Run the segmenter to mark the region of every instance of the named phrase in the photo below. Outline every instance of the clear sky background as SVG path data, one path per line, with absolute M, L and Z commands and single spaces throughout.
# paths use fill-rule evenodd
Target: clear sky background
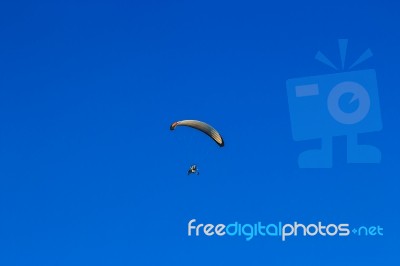
M 342 265 L 400 265 L 399 101 L 400 31 L 399 5 L 393 1 L 51 1 L 1 1 L 0 9 L 0 265 Z M 300 152 L 313 146 L 315 142 L 293 142 L 286 91 L 286 79 L 336 72 L 313 59 L 320 49 L 337 65 L 340 61 L 337 43 L 338 38 L 349 38 L 348 60 L 353 61 L 368 47 L 375 55 L 356 69 L 376 69 L 380 96 L 383 131 L 360 136 L 362 142 L 376 145 L 382 152 L 382 164 L 356 165 L 346 163 L 345 137 L 335 138 L 333 169 L 298 169 L 297 157 Z M 300 237 L 283 242 L 276 238 L 256 238 L 247 243 L 243 238 L 187 237 L 187 223 L 192 217 L 203 223 L 295 222 L 312 223 L 319 221 L 357 225 L 380 225 L 384 227 L 384 237 L 310 238 Z M 221 148 L 201 134 L 185 128 L 170 132 L 169 124 L 180 119 L 199 119 L 213 124 L 225 138 L 226 146 Z M 199 164 L 201 175 L 188 177 L 185 172 L 191 163 Z

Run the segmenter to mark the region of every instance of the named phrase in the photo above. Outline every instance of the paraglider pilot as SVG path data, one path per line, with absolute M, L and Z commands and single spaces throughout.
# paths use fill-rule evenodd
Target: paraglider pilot
M 192 174 L 196 174 L 199 175 L 198 169 L 196 165 L 192 165 L 192 167 L 191 165 L 188 171 L 188 175 Z

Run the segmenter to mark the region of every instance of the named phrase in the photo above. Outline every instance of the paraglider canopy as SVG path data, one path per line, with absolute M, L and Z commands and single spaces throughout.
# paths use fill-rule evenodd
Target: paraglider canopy
M 174 130 L 176 127 L 181 126 L 185 126 L 193 128 L 198 130 L 204 133 L 214 140 L 220 147 L 224 147 L 224 141 L 222 137 L 218 132 L 218 131 L 208 124 L 197 120 L 181 120 L 183 121 L 178 121 L 171 124 L 170 129 L 170 130 Z

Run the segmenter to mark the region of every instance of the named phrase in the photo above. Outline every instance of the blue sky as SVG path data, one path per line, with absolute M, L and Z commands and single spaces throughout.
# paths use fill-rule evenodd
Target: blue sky
M 285 1 L 270 3 L 263 1 L 48 1 L 2 1 L 0 8 L 0 265 L 399 265 L 399 172 L 398 80 L 400 38 L 398 4 L 387 1 L 372 2 L 358 1 Z M 300 152 L 314 146 L 317 142 L 293 142 L 286 91 L 286 79 L 336 73 L 313 58 L 319 49 L 336 64 L 340 64 L 337 42 L 341 37 L 349 39 L 348 60 L 352 62 L 368 47 L 375 56 L 357 67 L 358 71 L 372 67 L 377 73 L 383 127 L 383 131 L 361 135 L 360 142 L 372 144 L 382 150 L 381 164 L 346 164 L 345 137 L 334 138 L 333 169 L 298 169 L 297 157 Z M 285 242 L 268 238 L 258 238 L 248 242 L 241 238 L 187 237 L 187 222 L 193 218 L 205 223 L 258 222 L 346 222 L 356 225 L 382 225 L 385 233 L 383 237 L 361 238 L 298 238 Z M 226 147 L 220 148 L 200 133 L 183 128 L 170 133 L 169 124 L 180 119 L 199 119 L 213 124 L 224 136 Z M 201 170 L 200 176 L 185 176 L 190 163 L 197 163 Z

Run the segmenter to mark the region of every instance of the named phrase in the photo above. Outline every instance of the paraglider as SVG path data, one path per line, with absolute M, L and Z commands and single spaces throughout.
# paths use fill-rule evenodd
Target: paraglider
M 223 147 L 224 145 L 224 141 L 222 137 L 219 132 L 210 125 L 204 122 L 196 120 L 183 120 L 172 123 L 170 126 L 170 131 L 175 130 L 176 127 L 183 126 L 191 127 L 192 128 L 198 130 L 202 132 L 212 139 L 215 143 L 217 143 L 219 147 Z M 194 164 L 195 165 L 191 165 L 187 172 L 188 175 L 194 174 L 199 175 L 198 167 Z

